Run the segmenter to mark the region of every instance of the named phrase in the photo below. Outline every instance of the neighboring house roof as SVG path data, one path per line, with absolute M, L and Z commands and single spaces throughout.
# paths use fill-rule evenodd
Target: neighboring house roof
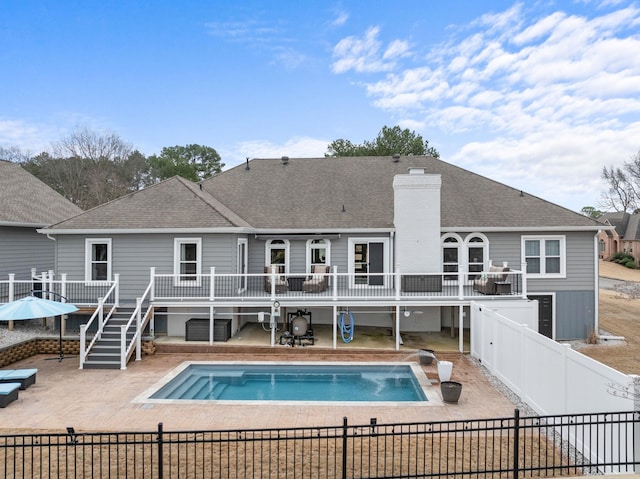
M 0 224 L 10 225 L 39 227 L 58 222 L 66 218 L 79 214 L 82 210 L 16 163 L 0 160 Z
M 140 191 L 123 196 L 87 211 L 83 214 L 55 224 L 50 228 L 57 229 L 130 229 L 163 228 L 204 228 L 245 227 L 249 224 L 191 181 L 176 176 Z
M 390 157 L 294 158 L 284 162 L 280 159 L 256 159 L 220 173 L 202 182 L 202 191 L 192 182 L 176 177 L 142 191 L 125 196 L 53 226 L 53 230 L 96 229 L 123 229 L 247 227 L 257 230 L 323 231 L 353 229 L 392 229 L 394 213 L 393 176 L 407 173 L 409 167 L 422 167 L 426 174 L 441 174 L 441 226 L 447 229 L 464 228 L 470 230 L 506 229 L 577 228 L 598 229 L 604 225 L 585 216 L 434 158 L 418 156 L 405 156 L 396 161 Z
M 603 214 L 601 218 L 606 221 L 614 227 L 616 232 L 620 238 L 629 241 L 636 241 L 640 240 L 640 214 L 631 214 L 624 212 L 616 212 Z

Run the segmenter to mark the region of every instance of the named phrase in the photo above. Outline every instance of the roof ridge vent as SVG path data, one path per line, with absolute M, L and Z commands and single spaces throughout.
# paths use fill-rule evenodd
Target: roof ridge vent
M 284 165 L 288 164 L 289 160 L 289 157 L 287 156 L 282 156 L 281 158 L 283 166 Z
M 396 153 L 394 155 L 393 153 L 392 159 L 393 157 L 393 162 L 395 163 L 399 162 L 400 158 L 400 154 Z

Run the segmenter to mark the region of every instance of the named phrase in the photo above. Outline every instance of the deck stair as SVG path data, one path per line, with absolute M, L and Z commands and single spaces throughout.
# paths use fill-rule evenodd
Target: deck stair
M 135 305 L 125 305 L 118 308 L 104 325 L 103 332 L 97 340 L 93 347 L 89 352 L 83 367 L 86 369 L 120 369 L 121 365 L 121 326 L 125 325 L 131 317 L 135 309 Z M 127 335 L 127 341 L 130 341 L 134 334 L 133 328 Z

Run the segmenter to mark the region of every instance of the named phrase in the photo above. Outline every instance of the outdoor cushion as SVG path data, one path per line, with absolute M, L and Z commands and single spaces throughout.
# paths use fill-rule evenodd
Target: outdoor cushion
M 18 398 L 18 392 L 20 388 L 21 384 L 16 382 L 10 383 L 4 383 L 0 384 L 0 408 L 3 408 Z
M 0 371 L 0 383 L 7 383 L 20 382 L 20 389 L 24 390 L 25 389 L 36 382 L 36 377 L 37 369 L 32 368 L 30 369 L 4 370 Z

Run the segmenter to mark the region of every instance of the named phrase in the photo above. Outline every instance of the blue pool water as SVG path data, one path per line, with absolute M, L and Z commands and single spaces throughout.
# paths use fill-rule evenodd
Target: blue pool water
M 298 401 L 428 401 L 410 365 L 310 365 L 262 364 L 258 365 L 238 364 L 229 365 L 209 364 L 190 364 L 178 375 L 152 395 L 150 399 L 235 400 Z

